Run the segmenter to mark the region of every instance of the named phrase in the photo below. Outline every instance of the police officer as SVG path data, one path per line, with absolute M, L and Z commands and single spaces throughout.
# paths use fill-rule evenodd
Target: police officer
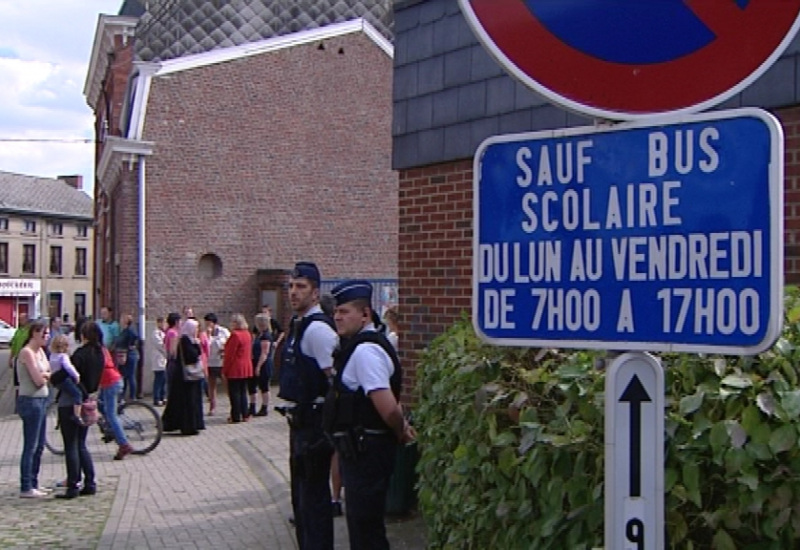
M 300 550 L 332 550 L 334 541 L 333 532 L 333 519 L 329 481 L 332 447 L 322 428 L 322 408 L 332 372 L 332 355 L 339 342 L 331 319 L 323 313 L 319 305 L 320 291 L 320 274 L 316 264 L 309 262 L 300 262 L 295 265 L 289 280 L 289 300 L 294 313 L 281 363 L 279 397 L 290 403 L 287 415 L 290 427 L 290 469 L 292 502 L 297 539 Z
M 342 465 L 346 502 L 346 515 L 351 550 L 380 550 L 389 548 L 384 521 L 385 505 L 390 479 L 394 465 L 397 445 L 412 441 L 416 434 L 405 419 L 399 402 L 402 374 L 398 358 L 393 348 L 384 335 L 377 332 L 371 305 L 372 287 L 368 281 L 351 280 L 336 286 L 332 292 L 336 300 L 334 319 L 342 343 L 335 357 L 334 366 L 336 377 L 326 405 L 326 426 L 332 434 Z M 330 414 L 334 417 L 329 424 Z

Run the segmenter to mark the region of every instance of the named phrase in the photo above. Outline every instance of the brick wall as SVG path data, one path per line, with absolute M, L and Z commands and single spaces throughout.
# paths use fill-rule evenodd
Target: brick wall
M 136 235 L 123 237 L 131 216 L 125 203 L 113 202 L 131 193 L 127 190 L 123 192 L 116 188 L 112 197 L 107 196 L 102 187 L 95 181 L 95 217 L 94 248 L 95 252 L 94 277 L 96 293 L 91 302 L 94 307 L 93 315 L 97 318 L 101 307 L 112 306 L 118 314 L 121 310 L 134 313 L 138 312 L 136 294 L 130 302 L 130 293 L 136 291 L 137 283 L 131 288 L 129 268 L 126 264 L 126 286 L 120 287 L 117 281 L 117 273 L 121 271 L 116 269 L 114 254 L 118 251 L 124 251 L 127 256 L 136 250 Z M 94 107 L 95 116 L 95 134 L 98 138 L 95 149 L 96 165 L 102 155 L 104 141 L 100 139 L 102 135 L 122 136 L 121 124 L 128 78 L 132 68 L 133 52 L 133 40 L 123 41 L 122 36 L 115 36 L 113 58 L 109 64 L 105 77 L 103 91 Z M 135 183 L 135 176 L 128 173 L 126 168 L 119 178 L 123 185 L 130 186 L 130 177 Z M 135 199 L 130 207 L 137 208 Z M 111 235 L 107 241 L 106 234 L 108 230 Z M 136 276 L 135 267 L 132 274 Z M 134 221 L 137 215 L 133 212 Z
M 434 337 L 442 333 L 463 313 L 471 310 L 472 217 L 473 175 L 471 159 L 458 162 L 400 171 L 399 212 L 400 227 L 399 242 L 399 309 L 401 325 L 401 357 L 404 368 L 404 395 L 411 396 L 416 380 L 416 357 Z
M 416 381 L 416 364 L 418 355 L 431 341 L 455 322 L 463 312 L 471 312 L 473 183 L 472 159 L 400 171 L 399 194 L 400 233 L 399 238 L 399 308 L 402 323 L 401 356 L 405 370 L 404 393 L 408 396 Z M 775 112 L 781 121 L 785 132 L 785 272 L 787 284 L 800 283 L 800 106 Z
M 785 139 L 785 201 L 784 205 L 785 241 L 785 279 L 787 284 L 800 284 L 800 105 L 791 108 L 780 110 L 775 113 L 780 120 L 783 127 Z
M 105 263 L 108 279 L 113 282 L 108 286 L 114 291 L 107 294 L 105 304 L 97 304 L 97 310 L 104 305 L 113 307 L 116 318 L 125 313 L 138 317 L 138 249 L 139 245 L 138 234 L 138 183 L 135 163 L 131 172 L 125 164 L 120 175 L 120 179 L 111 195 L 109 215 L 113 221 L 111 238 L 110 261 Z
M 362 277 L 391 279 L 397 276 L 397 174 L 391 170 L 392 59 L 361 33 L 156 77 L 151 86 L 143 139 L 155 142 L 154 155 L 147 160 L 147 317 L 191 304 L 199 315 L 207 311 L 240 311 L 251 317 L 257 309 L 257 269 L 290 269 L 298 259 L 316 260 L 324 278 Z M 209 252 L 218 255 L 223 264 L 222 277 L 206 280 L 198 273 L 198 259 Z M 123 271 L 135 271 L 136 265 L 125 260 Z

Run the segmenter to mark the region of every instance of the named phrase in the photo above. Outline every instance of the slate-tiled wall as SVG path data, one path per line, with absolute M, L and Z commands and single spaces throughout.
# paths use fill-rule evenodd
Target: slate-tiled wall
M 458 0 L 406 0 L 395 2 L 395 30 L 393 139 L 393 167 L 398 170 L 472 157 L 479 143 L 490 135 L 592 124 L 591 119 L 562 110 L 508 76 L 479 43 L 460 11 Z M 785 53 L 762 77 L 742 92 L 718 107 L 758 106 L 771 109 L 800 103 L 800 38 L 796 37 Z

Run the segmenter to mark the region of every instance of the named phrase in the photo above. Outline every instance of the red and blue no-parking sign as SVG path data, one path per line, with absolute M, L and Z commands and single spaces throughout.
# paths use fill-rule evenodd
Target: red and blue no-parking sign
M 552 101 L 570 109 L 593 116 L 611 119 L 633 119 L 668 113 L 686 113 L 704 110 L 739 92 L 760 76 L 779 56 L 792 39 L 800 25 L 800 0 L 662 0 L 645 2 L 632 0 L 459 0 L 466 18 L 488 51 L 517 78 Z

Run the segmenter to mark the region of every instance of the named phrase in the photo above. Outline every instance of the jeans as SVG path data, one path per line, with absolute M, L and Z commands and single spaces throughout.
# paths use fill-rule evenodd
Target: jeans
M 136 372 L 139 360 L 139 354 L 137 350 L 129 350 L 127 354 L 126 362 L 121 371 L 124 381 L 124 387 L 123 394 L 127 390 L 130 399 L 132 400 L 136 399 L 136 391 L 137 387 L 136 382 Z
M 87 448 L 86 441 L 89 427 L 79 425 L 75 422 L 72 407 L 58 407 L 59 423 L 64 444 L 67 473 L 67 494 L 74 494 L 78 492 L 81 479 L 81 473 L 83 473 L 85 489 L 96 489 L 95 474 L 92 457 Z
M 123 389 L 123 381 L 119 380 L 112 386 L 100 389 L 100 399 L 102 402 L 102 412 L 105 418 L 112 430 L 116 441 L 120 446 L 127 445 L 128 442 L 117 414 L 117 398 Z
M 154 378 L 153 383 L 153 400 L 154 404 L 162 402 L 166 399 L 166 373 L 163 369 L 159 371 L 153 371 Z
M 38 487 L 38 477 L 45 438 L 45 429 L 47 397 L 17 396 L 17 411 L 23 423 L 23 449 L 20 464 L 20 491 L 25 492 Z

